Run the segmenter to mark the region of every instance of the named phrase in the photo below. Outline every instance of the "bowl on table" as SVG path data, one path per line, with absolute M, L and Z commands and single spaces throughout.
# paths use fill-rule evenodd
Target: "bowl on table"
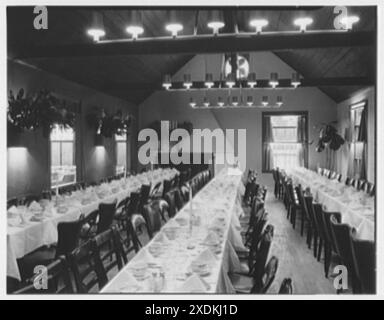
M 131 272 L 135 279 L 140 281 L 145 279 L 147 275 L 148 265 L 146 262 L 137 262 L 133 264 L 129 267 L 129 268 Z

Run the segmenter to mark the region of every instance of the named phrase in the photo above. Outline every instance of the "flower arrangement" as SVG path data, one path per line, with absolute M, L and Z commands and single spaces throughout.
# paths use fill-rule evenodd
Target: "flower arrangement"
M 324 125 L 320 128 L 318 144 L 317 143 L 316 150 L 317 152 L 321 152 L 327 147 L 331 148 L 329 149 L 335 151 L 336 151 L 340 149 L 340 147 L 344 144 L 345 140 L 337 133 L 337 129 L 332 125 L 336 122 L 332 122 L 328 124 L 322 124 Z
M 131 125 L 132 120 L 132 116 L 128 115 L 124 117 L 122 111 L 118 110 L 115 114 L 108 115 L 103 108 L 101 111 L 96 111 L 88 114 L 87 119 L 90 126 L 95 130 L 96 134 L 101 135 L 104 137 L 109 138 L 113 137 L 115 134 L 120 135 L 127 133 Z
M 26 96 L 24 90 L 20 89 L 16 96 L 10 91 L 8 102 L 8 110 L 7 117 L 9 130 L 16 133 L 20 133 L 26 130 L 36 130 L 42 127 L 44 137 L 48 136 L 52 127 L 56 124 L 65 127 L 73 127 L 75 123 L 75 113 L 72 107 L 68 105 L 65 100 L 61 100 L 55 97 L 52 93 L 47 90 L 41 90 L 32 96 Z

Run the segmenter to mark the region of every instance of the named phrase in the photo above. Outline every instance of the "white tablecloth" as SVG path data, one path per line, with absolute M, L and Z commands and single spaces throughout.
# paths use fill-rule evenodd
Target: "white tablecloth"
M 301 184 L 303 188 L 309 187 L 313 195 L 315 200 L 322 204 L 329 211 L 334 211 L 342 213 L 342 222 L 348 224 L 356 229 L 358 239 L 359 238 L 373 241 L 375 233 L 375 220 L 374 197 L 370 197 L 365 193 L 361 191 L 357 191 L 354 187 L 347 186 L 343 183 L 336 180 L 331 180 L 305 168 L 297 168 L 287 173 L 292 177 L 293 182 Z
M 228 271 L 240 271 L 240 263 L 235 251 L 237 249 L 245 249 L 241 240 L 239 217 L 243 213 L 241 205 L 241 175 L 230 175 L 227 170 L 223 170 L 192 199 L 193 222 L 199 220 L 201 224 L 190 226 L 189 222 L 191 217 L 190 211 L 191 205 L 189 201 L 174 218 L 167 222 L 156 236 L 103 288 L 102 293 L 154 292 L 175 293 L 192 293 L 185 285 L 191 278 L 196 279 L 197 275 L 192 272 L 191 263 L 207 250 L 211 250 L 205 241 L 208 235 L 212 235 L 213 229 L 220 227 L 222 232 L 217 246 L 218 250 L 210 251 L 214 258 L 212 262 L 209 274 L 198 277 L 207 285 L 203 292 L 208 293 L 234 293 L 235 291 L 227 275 Z M 147 269 L 145 279 L 140 281 L 132 280 L 133 268 L 144 261 Z M 154 291 L 154 279 L 153 268 L 162 270 L 164 274 L 164 284 L 159 291 Z M 151 254 L 150 247 L 155 243 L 159 244 L 159 239 L 166 239 L 164 250 L 160 256 Z M 166 229 L 171 227 L 176 227 L 176 239 L 168 240 Z M 134 282 L 135 286 L 130 285 Z
M 10 222 L 19 221 L 18 217 L 9 218 L 7 233 L 7 275 L 20 280 L 20 274 L 16 259 L 18 259 L 42 246 L 56 243 L 58 239 L 57 226 L 59 222 L 77 220 L 81 214 L 87 215 L 98 208 L 101 202 L 107 203 L 116 200 L 118 202 L 130 195 L 131 192 L 136 191 L 144 184 L 152 183 L 152 186 L 165 179 L 172 179 L 178 172 L 174 169 L 158 169 L 151 172 L 147 172 L 118 181 L 114 181 L 108 184 L 104 184 L 103 187 L 109 190 L 109 194 L 103 198 L 95 200 L 88 204 L 73 206 L 67 205 L 68 211 L 62 215 L 55 210 L 50 214 L 45 216 L 43 221 L 39 222 L 28 221 L 27 225 L 21 226 Z M 113 186 L 125 184 L 125 189 L 121 188 L 118 192 L 114 193 L 111 190 Z M 75 196 L 64 199 L 64 204 L 70 202 Z M 27 211 L 26 217 L 29 220 L 33 214 Z M 53 206 L 56 199 L 52 199 Z

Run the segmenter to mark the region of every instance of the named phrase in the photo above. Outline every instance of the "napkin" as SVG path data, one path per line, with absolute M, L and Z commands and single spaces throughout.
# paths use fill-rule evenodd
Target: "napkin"
M 165 233 L 159 233 L 154 239 L 155 242 L 157 242 L 165 244 L 170 242 L 168 238 L 163 234 Z
M 147 264 L 148 266 L 157 264 L 157 262 L 152 255 L 148 252 L 146 248 L 142 248 L 135 257 L 135 263 L 143 262 Z
M 112 285 L 107 289 L 107 292 L 118 293 L 136 292 L 143 289 L 141 285 L 139 283 L 133 276 L 130 272 L 125 272 L 125 271 L 120 273 L 118 277 L 118 281 L 114 281 Z
M 33 211 L 38 211 L 42 210 L 42 208 L 40 204 L 39 204 L 35 201 L 34 201 L 29 205 L 29 209 Z
M 206 249 L 200 253 L 196 258 L 194 261 L 198 263 L 204 262 L 211 266 L 216 262 L 216 258 L 213 254 L 210 249 Z
M 187 279 L 179 289 L 181 292 L 192 293 L 198 293 L 196 292 L 202 293 L 206 292 L 209 289 L 207 284 L 203 282 L 201 278 L 198 275 L 194 274 Z
M 11 206 L 8 210 L 8 212 L 11 216 L 18 215 L 19 213 L 19 211 L 17 207 L 15 206 Z
M 220 240 L 218 236 L 215 232 L 212 231 L 211 230 L 205 239 L 204 242 L 205 244 L 214 245 L 218 244 L 220 241 Z

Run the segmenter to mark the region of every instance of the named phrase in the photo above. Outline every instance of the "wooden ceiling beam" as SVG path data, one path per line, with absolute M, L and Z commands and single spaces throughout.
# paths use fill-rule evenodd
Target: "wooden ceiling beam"
M 157 38 L 139 39 L 135 41 L 130 40 L 112 41 L 105 41 L 98 43 L 46 46 L 34 46 L 19 48 L 13 58 L 21 59 L 32 58 L 53 58 L 99 56 L 126 55 L 153 54 L 191 54 L 220 53 L 262 51 L 272 51 L 319 48 L 367 46 L 375 45 L 376 41 L 375 33 L 370 31 L 346 32 L 312 32 L 303 33 L 279 33 L 256 35 L 251 33 L 241 34 L 221 34 L 217 36 L 208 35 L 188 36 L 181 36 L 174 39 L 169 37 Z

